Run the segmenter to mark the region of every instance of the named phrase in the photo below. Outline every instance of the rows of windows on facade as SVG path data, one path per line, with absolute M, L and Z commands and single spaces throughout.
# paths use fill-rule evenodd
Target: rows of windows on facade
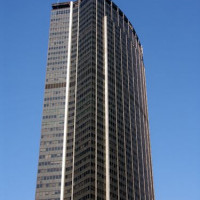
M 143 60 L 143 50 L 137 35 L 131 23 L 117 5 L 109 0 L 81 0 L 70 2 L 56 3 L 52 5 L 51 15 L 46 74 L 43 111 L 36 192 L 35 200 L 84 200 L 88 199 L 101 200 L 154 200 L 154 195 L 151 154 L 146 90 L 145 71 Z

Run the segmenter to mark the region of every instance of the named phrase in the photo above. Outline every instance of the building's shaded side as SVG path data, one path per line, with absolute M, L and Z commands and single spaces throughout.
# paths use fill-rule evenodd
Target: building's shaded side
M 153 183 L 152 178 L 152 170 L 150 148 L 148 119 L 147 108 L 144 66 L 142 48 L 135 32 L 132 26 L 124 14 L 112 2 L 106 1 L 105 4 L 105 15 L 107 16 L 108 50 L 108 69 L 109 75 L 108 79 L 109 91 L 109 125 L 110 171 L 110 199 L 143 199 L 150 200 L 154 199 Z
M 91 3 L 82 3 L 79 8 L 79 36 L 78 55 L 77 78 L 77 95 L 76 104 L 75 139 L 75 148 L 74 154 L 75 158 L 74 167 L 74 190 L 72 196 L 73 199 L 94 199 L 95 195 L 95 104 L 96 106 L 95 100 L 96 98 L 95 93 L 95 79 L 96 75 L 95 58 L 95 21 L 96 23 L 94 9 L 95 5 Z
M 104 200 L 154 200 L 153 182 L 150 145 L 146 90 L 145 73 L 142 50 L 140 43 L 133 27 L 121 10 L 112 2 L 108 0 L 84 0 L 80 1 L 53 4 L 52 9 L 49 40 L 48 57 L 46 77 L 41 140 L 36 195 L 36 200 L 83 200 L 87 199 Z

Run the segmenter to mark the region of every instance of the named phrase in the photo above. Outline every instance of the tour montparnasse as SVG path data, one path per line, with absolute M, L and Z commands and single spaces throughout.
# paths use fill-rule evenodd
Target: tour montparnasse
M 40 147 L 35 200 L 145 200 L 154 200 L 154 195 L 152 167 L 150 141 L 146 91 L 145 70 L 143 60 L 143 50 L 137 35 L 131 23 L 120 9 L 111 0 L 80 0 L 53 4 L 51 13 L 47 64 Z

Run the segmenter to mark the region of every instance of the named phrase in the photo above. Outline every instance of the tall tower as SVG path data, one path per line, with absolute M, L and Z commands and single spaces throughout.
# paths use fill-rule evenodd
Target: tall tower
M 95 200 L 154 200 L 154 195 L 149 131 L 145 75 L 142 48 L 137 35 L 131 23 L 120 9 L 111 0 L 80 0 L 73 2 L 57 3 L 52 5 L 48 52 L 42 125 L 37 181 L 36 200 L 84 200 L 88 199 Z

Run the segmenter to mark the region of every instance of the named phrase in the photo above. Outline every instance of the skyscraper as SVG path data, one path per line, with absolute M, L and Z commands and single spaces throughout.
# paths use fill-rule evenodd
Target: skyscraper
M 88 199 L 101 200 L 154 200 L 154 195 L 148 120 L 145 74 L 142 47 L 133 26 L 121 10 L 110 0 L 81 0 L 74 2 L 57 3 L 52 5 L 49 39 L 44 101 L 37 183 L 36 200 L 84 200 Z

